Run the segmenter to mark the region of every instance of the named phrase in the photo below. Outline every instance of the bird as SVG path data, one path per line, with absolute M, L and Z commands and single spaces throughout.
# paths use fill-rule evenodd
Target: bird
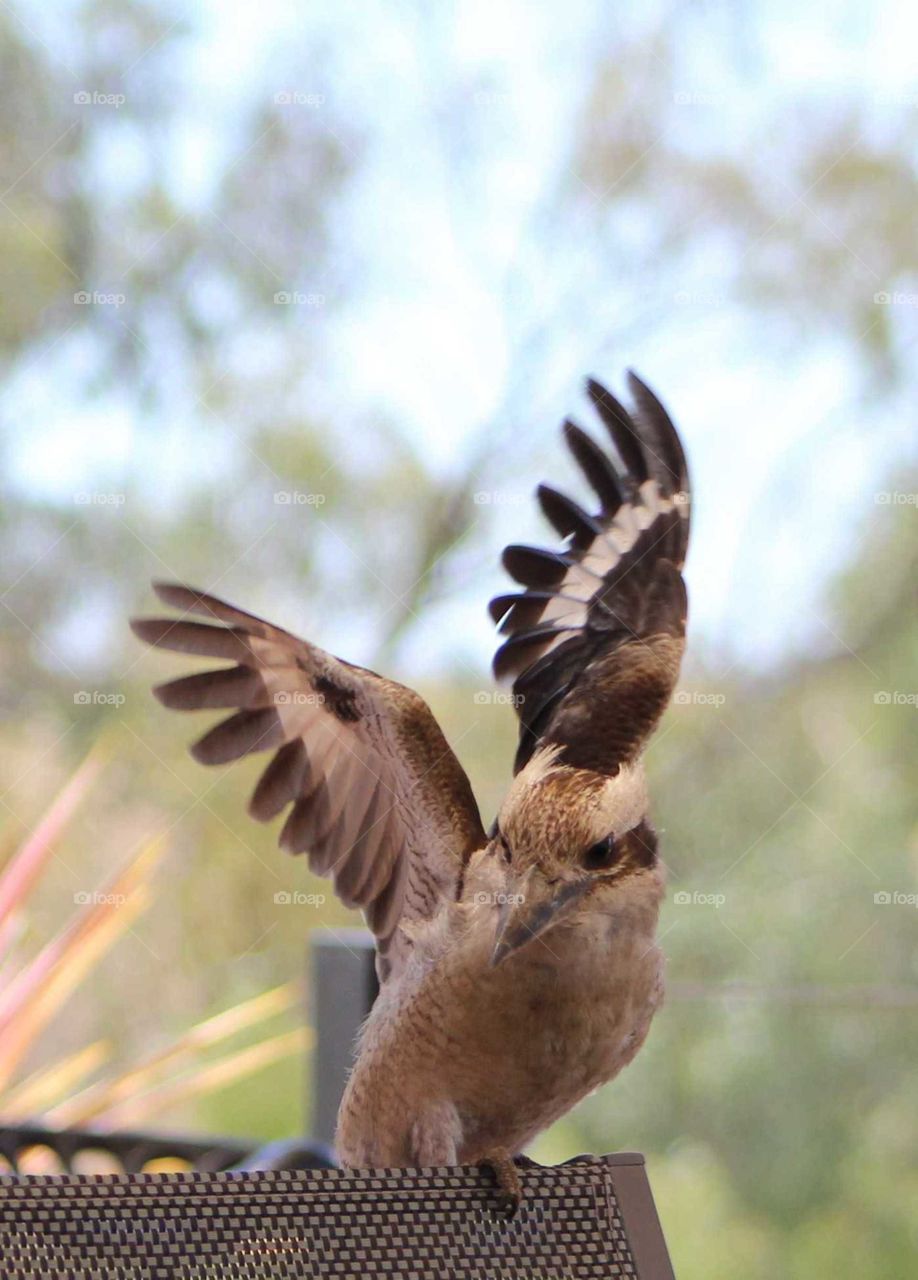
M 535 491 L 539 506 L 561 541 L 559 549 L 506 546 L 502 562 L 519 589 L 496 597 L 488 607 L 502 639 L 492 665 L 497 681 L 510 681 L 519 734 L 511 781 L 491 827 L 486 831 L 467 776 L 422 696 L 405 685 L 347 661 L 206 592 L 171 583 L 152 584 L 172 616 L 132 620 L 135 635 L 157 648 L 222 660 L 230 665 L 170 680 L 153 691 L 168 709 L 232 711 L 193 745 L 190 753 L 205 765 L 221 765 L 259 751 L 272 753 L 247 806 L 251 817 L 265 823 L 286 812 L 278 844 L 332 880 L 339 899 L 362 910 L 375 939 L 380 991 L 360 1033 L 337 1121 L 335 1152 L 344 1168 L 399 1168 L 477 1164 L 490 1168 L 510 1213 L 520 1204 L 519 1163 L 535 1136 L 620 1072 L 639 1051 L 663 997 L 663 956 L 655 935 L 666 875 L 650 813 L 643 753 L 673 694 L 685 645 L 687 598 L 682 572 L 689 540 L 691 499 L 685 451 L 670 416 L 649 386 L 629 370 L 630 409 L 593 378 L 585 390 L 604 443 L 567 417 L 562 435 L 595 498 L 587 507 L 544 483 Z

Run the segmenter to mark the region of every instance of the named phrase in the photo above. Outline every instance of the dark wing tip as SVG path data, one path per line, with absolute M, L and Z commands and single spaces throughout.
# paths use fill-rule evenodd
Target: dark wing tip
M 629 497 L 633 485 L 628 475 L 621 473 L 607 454 L 588 433 L 583 430 L 572 418 L 566 418 L 562 428 L 563 436 L 575 460 L 600 501 L 603 517 L 613 517 L 624 499 Z
M 227 622 L 232 614 L 242 614 L 235 607 L 203 590 L 184 584 L 154 579 L 151 584 L 156 595 L 164 603 L 183 612 L 192 612 L 208 615 Z
M 586 387 L 590 400 L 609 435 L 633 486 L 640 486 L 648 477 L 651 472 L 640 435 L 633 417 L 620 401 L 602 384 L 592 378 L 587 378 Z
M 535 493 L 543 514 L 566 541 L 559 551 L 514 545 L 504 550 L 503 565 L 522 587 L 522 593 L 498 595 L 490 604 L 491 615 L 505 638 L 493 660 L 497 679 L 513 677 L 521 728 L 518 769 L 569 698 L 578 716 L 615 718 L 615 714 L 592 704 L 596 692 L 588 682 L 578 696 L 578 681 L 597 661 L 610 659 L 623 644 L 658 631 L 682 638 L 685 631 L 685 594 L 680 572 L 688 539 L 688 474 L 680 438 L 663 405 L 637 374 L 627 372 L 627 407 L 594 376 L 584 379 L 587 394 L 607 439 L 594 438 L 569 417 L 563 421 L 563 436 L 576 464 L 599 499 L 599 510 L 585 508 L 550 485 L 540 485 Z M 621 507 L 645 510 L 643 521 L 617 516 Z
M 502 552 L 502 562 L 505 569 L 517 582 L 526 587 L 539 588 L 553 588 L 563 577 L 569 565 L 569 561 L 561 554 L 547 549 L 518 544 L 510 544 Z
M 205 765 L 225 764 L 252 753 L 269 750 L 282 745 L 284 740 L 283 728 L 275 710 L 270 708 L 240 710 L 211 729 L 191 746 L 190 751 L 194 759 Z
M 189 613 L 202 616 L 216 622 L 239 628 L 248 633 L 262 636 L 283 637 L 289 640 L 296 640 L 291 634 L 259 617 L 205 591 L 185 585 L 157 580 L 152 583 L 155 593 L 162 602 L 174 608 L 184 615 Z
M 629 391 L 636 400 L 645 397 L 649 397 L 659 405 L 662 410 L 662 406 L 658 399 L 645 380 L 639 375 L 635 369 L 628 367 L 625 372 L 625 376 Z
M 608 389 L 597 379 L 590 375 L 585 378 L 585 387 L 589 397 L 594 403 L 598 401 L 603 401 L 611 395 Z
M 183 602 L 190 596 L 201 598 L 205 593 L 181 584 L 165 580 L 155 579 L 151 581 L 152 588 L 157 597 L 164 603 L 179 607 L 179 602 Z
M 152 687 L 151 691 L 158 702 L 162 705 L 168 708 L 173 708 L 173 704 L 168 687 L 172 682 L 159 684 Z
M 561 537 L 573 536 L 575 543 L 583 543 L 588 546 L 596 535 L 601 535 L 603 528 L 602 523 L 572 499 L 549 485 L 543 483 L 538 485 L 536 492 L 537 501 L 545 517 Z
M 632 368 L 626 371 L 626 380 L 636 408 L 635 423 L 644 444 L 645 454 L 649 458 L 651 472 L 669 488 L 673 494 L 680 493 L 688 495 L 689 489 L 688 467 L 681 439 L 667 410 L 655 393 Z
M 506 593 L 493 597 L 488 606 L 488 612 L 493 622 L 498 625 L 513 606 L 525 597 L 520 593 Z

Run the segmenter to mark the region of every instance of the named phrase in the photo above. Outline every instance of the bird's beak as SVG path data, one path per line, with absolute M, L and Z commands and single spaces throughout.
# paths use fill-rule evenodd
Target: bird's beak
M 533 867 L 509 885 L 506 900 L 500 907 L 494 946 L 490 960 L 491 967 L 499 964 L 508 956 L 568 915 L 578 904 L 593 884 L 589 877 L 578 880 L 549 882 Z

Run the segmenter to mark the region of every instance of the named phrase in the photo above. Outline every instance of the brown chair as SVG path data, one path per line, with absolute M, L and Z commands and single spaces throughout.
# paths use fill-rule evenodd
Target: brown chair
M 489 1175 L 475 1168 L 398 1171 L 307 1171 L 113 1175 L 7 1176 L 0 1179 L 0 1272 L 5 1280 L 269 1280 L 279 1277 L 422 1280 L 606 1280 L 616 1277 L 671 1280 L 673 1275 L 640 1155 L 623 1154 L 601 1158 L 583 1157 L 558 1167 L 529 1166 L 520 1171 L 525 1200 L 515 1218 L 507 1219 L 498 1206 Z

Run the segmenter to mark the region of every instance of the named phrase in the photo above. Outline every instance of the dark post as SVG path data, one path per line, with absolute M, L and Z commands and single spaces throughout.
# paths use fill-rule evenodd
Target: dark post
M 375 953 L 372 935 L 361 930 L 323 930 L 314 930 L 310 938 L 312 983 L 311 988 L 312 1018 L 316 1036 L 313 1058 L 312 1139 L 332 1145 L 338 1108 L 352 1060 L 357 1034 L 375 999 L 378 989 L 374 963 Z

